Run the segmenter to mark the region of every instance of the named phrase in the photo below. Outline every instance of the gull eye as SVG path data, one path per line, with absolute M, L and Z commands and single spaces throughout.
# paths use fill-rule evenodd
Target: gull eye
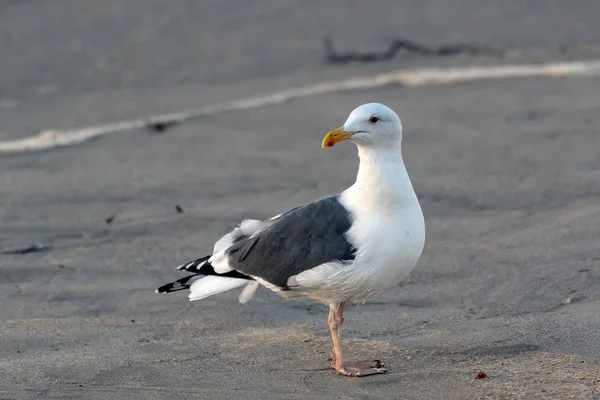
M 369 118 L 369 122 L 373 124 L 377 124 L 380 120 L 380 119 L 377 115 L 373 115 Z

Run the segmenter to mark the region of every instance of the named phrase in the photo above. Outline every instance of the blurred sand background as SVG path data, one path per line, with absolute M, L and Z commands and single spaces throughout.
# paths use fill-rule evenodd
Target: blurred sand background
M 321 95 L 264 108 L 210 116 L 178 125 L 159 133 L 141 129 L 58 150 L 0 157 L 0 399 L 157 399 L 168 398 L 313 399 L 463 399 L 596 398 L 600 392 L 600 117 L 600 77 L 570 77 L 562 79 L 527 78 L 414 88 L 398 86 Z M 235 100 L 301 85 L 404 68 L 464 66 L 599 58 L 598 2 L 433 0 L 425 1 L 220 1 L 3 1 L 0 5 L 0 141 L 24 137 L 48 128 L 66 129 Z M 388 104 L 403 118 L 405 159 L 426 216 L 428 239 L 420 264 L 405 283 L 378 301 L 346 310 L 345 353 L 349 359 L 380 358 L 390 373 L 363 379 L 344 379 L 327 370 L 330 345 L 325 306 L 306 301 L 285 301 L 265 289 L 247 306 L 240 307 L 234 292 L 190 304 L 184 294 L 155 296 L 154 288 L 178 276 L 172 267 L 209 251 L 214 241 L 244 217 L 266 217 L 346 188 L 353 180 L 358 163 L 351 144 L 321 151 L 321 136 L 341 123 L 356 105 L 373 101 Z M 330 35 L 340 50 L 381 51 L 400 36 L 431 45 L 474 43 L 507 51 L 504 57 L 461 55 L 438 58 L 403 52 L 387 62 L 334 64 L 325 61 L 322 40 Z M 481 369 L 489 378 L 473 379 Z

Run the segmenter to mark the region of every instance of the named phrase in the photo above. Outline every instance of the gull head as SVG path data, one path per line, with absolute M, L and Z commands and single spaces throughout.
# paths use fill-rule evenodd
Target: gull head
M 402 139 L 402 126 L 401 121 L 397 114 L 391 109 L 383 104 L 373 103 L 369 103 L 360 106 L 353 110 L 344 124 L 340 127 L 328 133 L 324 138 L 322 144 L 322 148 L 331 147 L 342 141 L 349 140 L 362 147 L 382 147 L 386 148 L 395 147 L 399 147 Z

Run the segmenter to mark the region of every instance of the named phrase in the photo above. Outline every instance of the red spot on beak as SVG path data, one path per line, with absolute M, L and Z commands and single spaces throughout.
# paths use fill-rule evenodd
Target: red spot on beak
M 334 146 L 334 142 L 333 141 L 329 141 L 327 144 L 328 147 L 332 147 Z

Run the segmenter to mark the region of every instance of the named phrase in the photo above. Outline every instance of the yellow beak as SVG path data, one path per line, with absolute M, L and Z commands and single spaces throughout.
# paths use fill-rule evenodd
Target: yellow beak
M 322 148 L 333 147 L 337 143 L 350 139 L 356 132 L 352 131 L 345 131 L 343 126 L 329 132 L 323 139 L 322 144 Z

